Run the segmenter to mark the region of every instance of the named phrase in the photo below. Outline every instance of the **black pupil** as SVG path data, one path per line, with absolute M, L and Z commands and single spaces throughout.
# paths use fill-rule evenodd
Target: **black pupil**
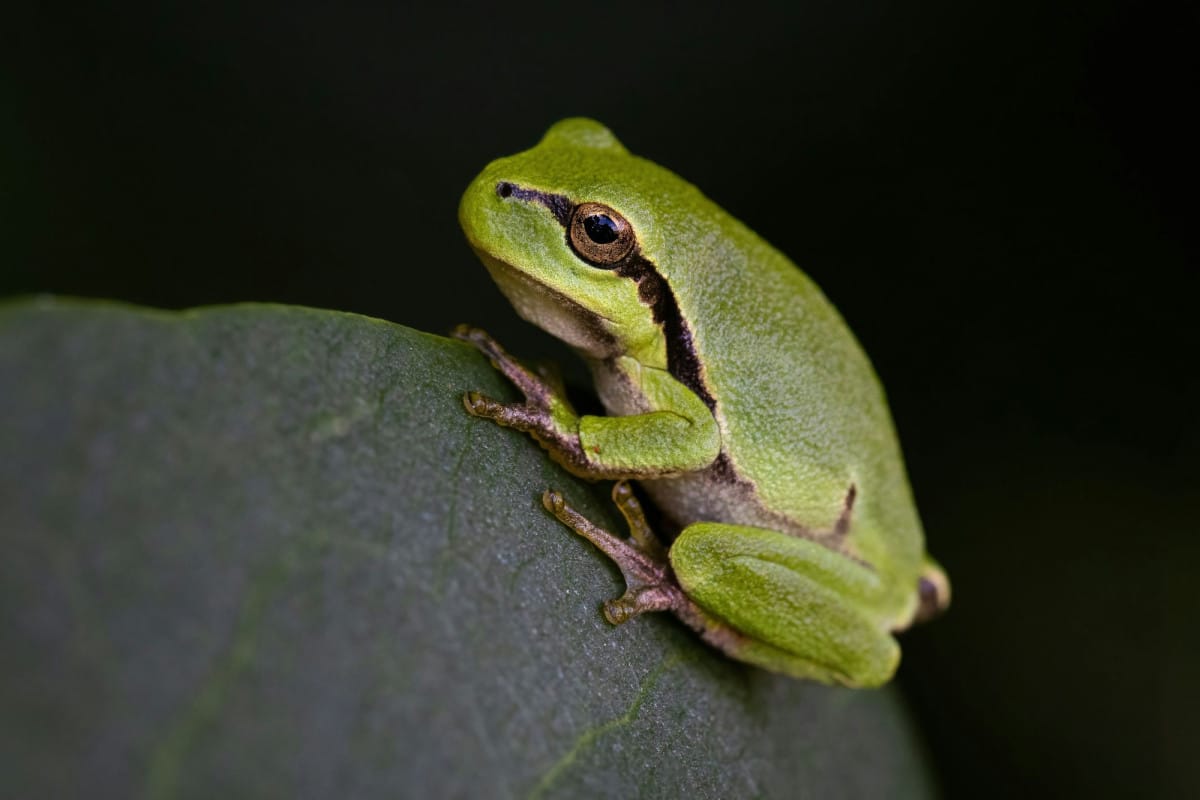
M 604 214 L 593 214 L 584 219 L 584 229 L 590 239 L 597 244 L 605 245 L 616 241 L 619 236 L 619 230 L 617 224 L 608 216 Z

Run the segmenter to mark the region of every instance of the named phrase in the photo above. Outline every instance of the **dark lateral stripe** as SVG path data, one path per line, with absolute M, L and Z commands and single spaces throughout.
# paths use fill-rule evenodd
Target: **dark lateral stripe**
M 653 321 L 662 328 L 666 342 L 668 372 L 695 393 L 715 413 L 717 403 L 703 382 L 701 367 L 691 330 L 682 318 L 677 299 L 666 280 L 658 271 L 652 261 L 642 255 L 639 242 L 622 261 L 612 267 L 613 272 L 636 281 L 640 301 L 651 309 Z M 499 197 L 537 203 L 549 209 L 564 229 L 570 248 L 569 227 L 575 204 L 566 196 L 525 188 L 509 182 L 501 182 L 496 186 Z
M 667 348 L 667 365 L 669 373 L 699 396 L 710 410 L 716 412 L 716 402 L 703 381 L 701 366 L 696 350 L 691 330 L 682 317 L 677 300 L 667 281 L 657 270 L 653 262 L 643 256 L 638 245 L 631 252 L 614 270 L 617 274 L 631 278 L 637 283 L 639 299 L 651 309 L 653 319 L 663 330 Z

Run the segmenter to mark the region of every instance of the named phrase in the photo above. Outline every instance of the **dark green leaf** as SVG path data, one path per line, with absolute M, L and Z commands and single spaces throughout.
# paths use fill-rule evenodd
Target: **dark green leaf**
M 598 606 L 623 589 L 614 567 L 540 508 L 540 492 L 555 486 L 598 523 L 617 524 L 602 491 L 562 474 L 529 439 L 466 415 L 459 400 L 464 389 L 514 396 L 482 358 L 462 344 L 360 316 L 287 307 L 241 306 L 168 314 L 106 304 L 44 302 L 10 304 L 0 311 L 0 748 L 4 796 L 573 797 L 923 796 L 931 791 L 917 744 L 894 693 L 838 690 L 781 678 L 725 660 L 668 617 L 656 614 L 615 629 L 603 621 Z

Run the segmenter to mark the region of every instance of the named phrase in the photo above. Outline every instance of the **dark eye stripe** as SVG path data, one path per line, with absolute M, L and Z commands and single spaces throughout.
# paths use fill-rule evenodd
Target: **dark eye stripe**
M 711 411 L 716 409 L 716 401 L 704 382 L 698 356 L 689 326 L 683 319 L 673 290 L 651 261 L 635 245 L 622 261 L 613 265 L 613 272 L 636 282 L 640 300 L 650 308 L 655 323 L 662 327 L 666 341 L 669 373 L 697 394 Z M 502 182 L 497 185 L 497 194 L 502 198 L 537 203 L 549 209 L 567 232 L 568 243 L 571 244 L 570 230 L 574 213 L 578 208 L 568 197 L 525 188 L 510 182 Z
M 512 199 L 520 201 L 537 203 L 549 209 L 564 228 L 569 224 L 574 204 L 566 196 L 525 188 L 510 182 L 504 181 L 497 184 L 497 195 L 503 199 Z

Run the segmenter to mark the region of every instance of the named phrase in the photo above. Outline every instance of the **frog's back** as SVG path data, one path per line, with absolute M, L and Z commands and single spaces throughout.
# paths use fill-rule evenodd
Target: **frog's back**
M 689 231 L 668 231 L 671 257 L 661 266 L 685 319 L 705 321 L 690 331 L 722 433 L 723 449 L 718 464 L 701 474 L 659 482 L 649 489 L 668 505 L 692 505 L 693 519 L 719 517 L 724 521 L 798 529 L 819 537 L 834 531 L 842 517 L 849 518 L 848 550 L 864 560 L 917 575 L 923 552 L 923 538 L 887 404 L 874 370 L 850 330 L 816 285 L 777 250 L 702 196 L 700 210 Z

